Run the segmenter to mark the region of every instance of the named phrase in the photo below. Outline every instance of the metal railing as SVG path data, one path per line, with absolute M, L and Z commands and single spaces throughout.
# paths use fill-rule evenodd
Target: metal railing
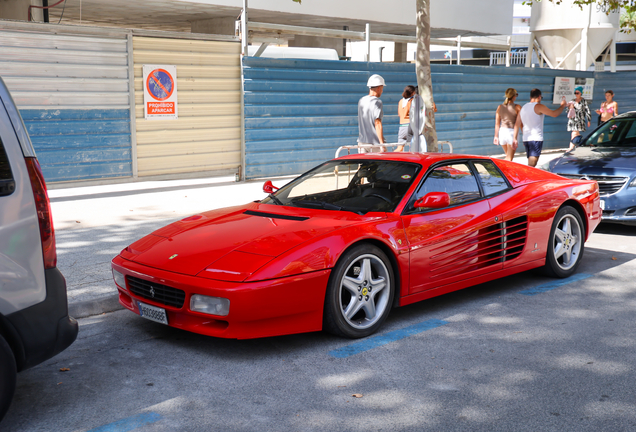
M 393 143 L 383 143 L 385 144 L 371 145 L 353 145 L 341 146 L 336 150 L 335 154 L 335 158 L 340 157 L 340 152 L 343 150 L 347 150 L 347 155 L 351 154 L 351 150 L 355 149 L 359 152 L 360 149 L 371 150 L 376 149 L 381 150 L 384 148 L 396 147 L 402 145 L 410 148 L 410 143 L 405 144 Z M 442 150 L 444 146 L 448 146 L 448 153 L 453 153 L 453 147 L 451 142 L 447 141 L 438 141 L 438 149 L 440 153 L 444 153 Z
M 502 65 L 506 65 L 508 52 L 490 52 L 490 66 Z M 526 62 L 527 51 L 522 51 L 518 52 L 511 52 L 509 60 L 511 65 L 519 65 L 524 66 Z
M 442 150 L 444 145 L 446 145 L 450 148 L 449 149 L 448 153 L 453 153 L 453 147 L 451 142 L 449 141 L 438 141 L 438 148 L 439 152 L 443 153 L 443 151 Z
M 247 45 L 249 38 L 249 32 L 265 32 L 280 35 L 300 35 L 365 41 L 367 46 L 366 60 L 370 61 L 370 41 L 383 41 L 399 43 L 418 43 L 415 36 L 374 33 L 370 33 L 370 24 L 366 24 L 364 32 L 299 26 L 247 21 L 247 12 L 241 14 L 241 23 L 240 28 L 243 50 L 242 54 L 247 56 Z M 509 51 L 511 47 L 511 38 L 508 38 L 507 44 L 500 44 L 484 42 L 464 41 L 461 36 L 450 39 L 430 39 L 430 45 L 436 45 L 453 47 L 457 48 L 457 64 L 461 64 L 461 48 L 472 48 Z M 261 54 L 270 42 L 265 41 L 257 56 Z M 244 0 L 244 11 L 246 11 L 246 0 Z

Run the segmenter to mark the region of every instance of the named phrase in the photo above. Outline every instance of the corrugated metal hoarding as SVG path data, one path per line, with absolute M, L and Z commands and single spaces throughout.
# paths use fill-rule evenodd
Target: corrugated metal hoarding
M 78 29 L 76 34 L 55 34 L 49 31 L 29 31 L 24 29 L 41 27 L 0 23 L 0 73 L 12 93 L 27 127 L 47 181 L 52 182 L 97 179 L 131 176 L 132 172 L 127 39 L 125 33 L 105 32 L 105 36 L 80 34 L 90 32 Z
M 220 175 L 236 172 L 241 164 L 241 88 L 240 43 L 233 42 L 179 39 L 133 36 L 135 82 L 136 128 L 138 170 L 139 177 L 163 175 Z M 175 65 L 177 69 L 178 120 L 148 120 L 144 119 L 142 69 L 144 64 L 153 65 Z
M 397 106 L 405 85 L 416 85 L 415 65 L 411 64 L 376 63 L 314 60 L 286 60 L 245 57 L 244 61 L 246 177 L 251 178 L 279 175 L 298 174 L 334 156 L 336 149 L 343 145 L 355 145 L 358 136 L 357 117 L 357 101 L 368 92 L 366 81 L 371 74 L 378 73 L 384 77 L 387 85 L 381 98 L 384 105 L 384 133 L 388 142 L 397 142 L 398 121 Z M 502 153 L 500 148 L 493 145 L 495 111 L 504 98 L 505 89 L 512 86 L 519 92 L 518 104 L 529 102 L 529 93 L 532 88 L 541 88 L 545 101 L 551 102 L 555 76 L 594 77 L 594 73 L 542 69 L 441 65 L 432 65 L 434 98 L 437 106 L 436 125 L 439 140 L 449 141 L 453 144 L 455 153 L 489 155 Z M 569 134 L 566 130 L 567 118 L 563 115 L 557 118 L 545 118 L 545 148 L 565 148 L 569 141 Z
M 606 72 L 599 72 L 595 73 L 595 77 L 594 98 L 590 107 L 593 111 L 600 108 L 601 103 L 605 101 L 604 93 L 608 90 L 612 90 L 615 94 L 614 99 L 618 104 L 618 110 L 619 114 L 624 112 L 636 110 L 636 71 L 621 71 L 616 73 Z M 597 116 L 593 112 L 593 119 L 596 120 Z M 596 124 L 593 120 L 593 126 Z

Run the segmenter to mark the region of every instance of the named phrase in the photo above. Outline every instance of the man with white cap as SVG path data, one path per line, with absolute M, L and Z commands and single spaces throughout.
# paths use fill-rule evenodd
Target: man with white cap
M 384 80 L 380 75 L 374 74 L 368 80 L 367 85 L 370 89 L 368 95 L 361 98 L 358 103 L 358 120 L 359 130 L 358 145 L 362 147 L 382 144 L 386 142 L 383 135 L 383 128 L 382 124 L 383 114 L 383 105 L 381 100 L 379 99 L 382 94 L 385 84 Z M 358 153 L 363 153 L 373 151 L 373 149 L 368 149 L 360 148 Z M 381 147 L 381 151 L 386 151 L 386 147 Z

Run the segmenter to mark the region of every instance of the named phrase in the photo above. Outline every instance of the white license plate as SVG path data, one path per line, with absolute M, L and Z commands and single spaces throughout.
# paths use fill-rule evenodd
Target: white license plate
M 147 319 L 167 325 L 168 323 L 167 317 L 165 309 L 149 305 L 138 301 L 138 308 L 141 316 Z
M 600 200 L 600 206 L 601 210 L 605 210 L 605 202 L 604 200 Z

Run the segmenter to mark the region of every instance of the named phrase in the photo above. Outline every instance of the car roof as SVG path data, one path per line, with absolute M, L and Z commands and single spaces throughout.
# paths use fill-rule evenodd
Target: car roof
M 626 112 L 618 115 L 614 118 L 631 118 L 636 117 L 636 111 L 630 111 L 628 112 Z

